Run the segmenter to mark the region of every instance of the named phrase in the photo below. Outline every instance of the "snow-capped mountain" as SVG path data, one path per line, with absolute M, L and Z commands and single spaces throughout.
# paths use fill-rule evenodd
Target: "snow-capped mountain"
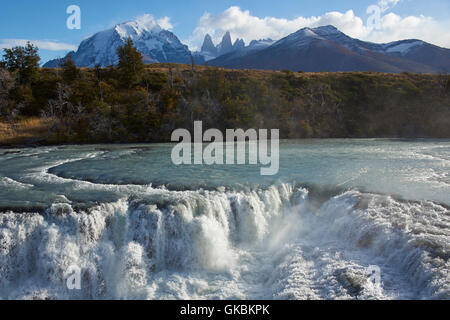
M 217 48 L 214 44 L 210 35 L 208 33 L 205 37 L 201 50 L 200 54 L 201 54 L 204 56 L 205 60 L 210 60 L 215 58 L 218 56 L 218 52 Z
M 206 34 L 203 44 L 200 51 L 195 54 L 202 56 L 206 62 L 208 61 L 227 54 L 243 50 L 246 48 L 244 40 L 237 38 L 233 45 L 230 32 L 226 32 L 221 41 L 217 46 L 215 46 L 210 35 Z
M 367 42 L 352 38 L 343 33 L 333 26 L 318 27 L 320 28 L 311 29 L 309 28 L 303 29 L 289 37 L 285 38 L 285 40 L 300 39 L 319 39 L 332 41 L 341 45 L 354 52 L 363 53 L 367 51 L 372 51 L 392 55 L 406 56 L 410 52 L 423 46 L 427 46 L 434 47 L 431 45 L 421 40 L 411 39 L 382 44 Z M 302 33 L 309 35 L 306 37 L 302 36 Z M 284 43 L 281 40 L 279 44 Z M 434 46 L 435 48 L 439 47 Z
M 179 39 L 170 31 L 162 29 L 156 22 L 151 15 L 146 15 L 133 21 L 119 24 L 108 30 L 102 31 L 83 41 L 76 52 L 72 54 L 72 59 L 78 66 L 87 67 L 91 67 L 98 65 L 103 67 L 117 64 L 118 60 L 117 49 L 124 44 L 128 37 L 132 39 L 137 49 L 141 52 L 146 63 L 164 62 L 183 63 L 191 63 L 191 53 L 187 46 L 181 43 Z M 49 62 L 43 67 L 51 67 L 55 65 L 55 60 Z M 201 64 L 204 61 L 196 61 Z
M 316 72 L 325 71 L 370 71 L 387 72 L 446 73 L 450 72 L 450 50 L 433 45 L 420 40 L 411 39 L 382 44 L 367 42 L 352 38 L 343 33 L 333 26 L 324 26 L 316 28 L 303 28 L 278 41 L 269 39 L 253 40 L 247 47 L 243 39 L 236 39 L 233 45 L 230 32 L 226 32 L 217 47 L 208 33 L 206 36 L 200 52 L 191 53 L 187 47 L 170 31 L 162 29 L 155 21 L 151 15 L 146 15 L 135 20 L 117 25 L 110 29 L 98 33 L 83 41 L 76 52 L 69 53 L 76 65 L 86 67 L 115 65 L 118 61 L 117 50 L 128 38 L 132 39 L 137 49 L 141 52 L 146 63 L 164 62 L 183 63 L 190 64 L 193 58 L 195 63 L 202 64 L 206 61 L 211 65 L 229 68 L 260 69 L 278 70 L 285 69 Z M 59 67 L 65 59 L 56 59 L 46 63 L 43 67 Z
M 240 57 L 246 56 L 251 53 L 259 51 L 269 47 L 276 42 L 271 39 L 252 40 L 248 46 L 245 46 L 244 40 L 237 39 L 233 47 L 233 50 L 223 55 L 217 57 L 218 60 L 220 60 L 220 63 L 225 64 L 229 61 L 232 61 Z M 210 58 L 209 58 L 203 53 L 206 61 L 215 60 Z
M 219 57 L 230 52 L 233 51 L 233 46 L 231 38 L 230 32 L 226 32 L 226 33 L 223 37 L 221 42 L 217 47 Z
M 243 39 L 236 39 L 236 40 L 233 45 L 233 50 L 241 50 L 245 48 L 245 43 Z
M 268 39 L 264 39 L 256 40 L 251 41 L 248 47 L 248 49 L 256 50 L 257 49 L 264 49 L 270 46 L 276 42 L 276 41 L 273 40 L 269 38 Z
M 367 42 L 352 38 L 343 33 L 333 26 L 325 26 L 316 28 L 304 28 L 274 43 L 258 49 L 257 42 L 253 44 L 255 50 L 247 50 L 238 54 L 228 54 L 212 60 L 209 64 L 229 68 L 245 68 L 279 70 L 284 69 L 309 71 L 313 72 L 322 71 L 349 71 L 408 72 L 427 73 L 450 72 L 450 50 L 438 47 L 422 41 L 413 39 L 381 44 Z

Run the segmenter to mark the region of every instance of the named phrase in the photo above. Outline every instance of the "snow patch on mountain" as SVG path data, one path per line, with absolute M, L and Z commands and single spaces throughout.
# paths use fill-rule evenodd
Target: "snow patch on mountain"
M 425 43 L 424 42 L 419 40 L 415 40 L 411 41 L 406 41 L 402 42 L 402 41 L 394 43 L 395 44 L 390 44 L 386 47 L 385 51 L 389 53 L 393 53 L 395 52 L 403 54 L 403 55 L 407 53 L 413 48 L 417 46 L 421 46 Z
M 157 24 L 152 15 L 147 14 L 141 17 L 140 17 L 133 21 L 131 21 L 117 25 L 114 29 L 122 38 L 135 37 L 139 37 L 148 32 L 157 34 L 164 30 Z
M 270 46 L 276 42 L 276 41 L 273 40 L 269 38 L 268 39 L 264 39 L 256 40 L 251 41 L 248 47 L 248 48 L 253 49 L 261 49 L 266 48 Z

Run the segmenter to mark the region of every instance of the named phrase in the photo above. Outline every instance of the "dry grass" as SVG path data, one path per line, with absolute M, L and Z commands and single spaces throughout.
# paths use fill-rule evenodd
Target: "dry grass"
M 0 122 L 0 145 L 7 146 L 7 145 L 24 144 L 36 142 L 42 139 L 46 136 L 49 127 L 51 123 L 51 120 L 38 118 L 29 118 L 27 119 L 21 120 L 13 124 Z
M 429 74 L 414 74 L 403 72 L 405 73 L 392 73 L 366 72 L 350 72 L 293 72 L 290 74 L 297 78 L 314 79 L 323 79 L 328 80 L 331 78 L 337 79 L 351 75 L 358 75 L 376 78 L 389 78 L 393 80 L 397 80 L 414 77 L 427 78 L 435 78 L 437 75 Z M 228 69 L 220 67 L 195 65 L 194 69 L 198 74 L 210 70 L 218 70 L 230 73 L 235 73 L 244 77 L 252 77 L 256 79 L 265 80 L 269 79 L 272 75 L 286 73 L 283 71 L 253 69 Z M 192 66 L 188 64 L 166 63 L 154 63 L 146 66 L 146 69 L 151 72 L 158 72 L 168 74 L 170 69 L 174 72 L 192 71 Z

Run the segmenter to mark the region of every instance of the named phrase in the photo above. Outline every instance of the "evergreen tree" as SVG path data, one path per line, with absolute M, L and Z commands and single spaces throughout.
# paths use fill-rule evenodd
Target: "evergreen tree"
M 124 46 L 118 48 L 119 63 L 118 65 L 120 80 L 121 84 L 126 88 L 130 88 L 141 80 L 145 67 L 142 58 L 142 54 L 135 48 L 132 40 L 129 37 Z
M 68 55 L 64 62 L 62 66 L 63 70 L 63 72 L 62 76 L 65 82 L 70 84 L 71 83 L 78 78 L 79 72 L 79 71 L 76 65 L 72 59 L 70 55 Z
M 3 62 L 4 66 L 11 71 L 16 72 L 17 70 L 19 83 L 24 84 L 30 83 L 36 79 L 38 72 L 39 68 L 39 64 L 40 58 L 38 54 L 38 48 L 29 42 L 24 47 L 20 46 L 14 47 L 11 49 L 4 49 Z

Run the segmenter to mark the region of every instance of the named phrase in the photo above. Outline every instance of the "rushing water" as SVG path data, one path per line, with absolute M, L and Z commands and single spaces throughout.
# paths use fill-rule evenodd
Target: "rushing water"
M 171 145 L 71 146 L 0 150 L 0 298 L 9 299 L 340 299 L 450 299 L 450 141 L 333 140 L 283 141 L 280 146 L 280 171 L 276 177 L 260 176 L 260 166 L 174 166 L 170 159 Z M 67 269 L 74 264 L 81 269 L 81 290 L 69 290 L 66 285 Z M 368 266 L 380 267 L 381 283 L 368 281 Z

